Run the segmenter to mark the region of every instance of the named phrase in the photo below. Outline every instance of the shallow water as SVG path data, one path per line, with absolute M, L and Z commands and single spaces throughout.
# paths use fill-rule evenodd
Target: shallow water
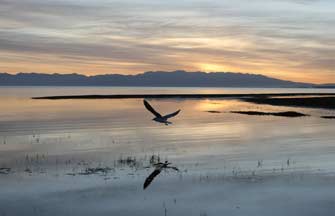
M 0 166 L 13 168 L 9 174 L 0 174 L 0 182 L 3 187 L 0 197 L 0 214 L 7 215 L 51 215 L 165 215 L 221 215 L 225 213 L 232 215 L 265 215 L 272 213 L 272 209 L 283 209 L 276 214 L 299 215 L 331 214 L 335 212 L 333 182 L 333 176 L 335 169 L 334 120 L 319 118 L 323 115 L 334 115 L 334 110 L 281 107 L 251 104 L 232 99 L 226 100 L 150 100 L 150 103 L 162 113 L 169 113 L 181 108 L 181 113 L 172 120 L 174 124 L 167 126 L 151 121 L 153 117 L 143 106 L 142 100 L 136 99 L 110 100 L 30 100 L 34 96 L 73 94 L 171 93 L 235 93 L 302 92 L 304 89 L 219 89 L 171 88 L 68 88 L 29 87 L 21 88 L 0 88 L 0 100 L 2 111 L 0 115 Z M 154 168 L 146 168 L 152 155 L 159 156 L 161 160 L 168 160 L 181 169 L 180 173 L 172 171 L 164 172 L 143 192 L 142 186 L 145 178 Z M 249 116 L 229 113 L 236 110 L 277 111 L 296 111 L 311 115 L 311 117 L 291 118 L 268 116 Z M 94 175 L 79 175 L 88 167 L 112 167 L 112 172 Z M 312 91 L 334 92 L 333 90 L 317 89 Z M 132 159 L 129 163 L 123 162 L 128 156 Z M 247 191 L 252 199 L 244 197 Z M 220 113 L 211 113 L 207 111 L 220 111 Z

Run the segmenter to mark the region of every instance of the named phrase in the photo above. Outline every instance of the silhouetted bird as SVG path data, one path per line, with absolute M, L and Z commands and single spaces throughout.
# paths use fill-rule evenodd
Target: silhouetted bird
M 169 122 L 168 119 L 177 115 L 180 111 L 180 110 L 177 111 L 173 113 L 165 115 L 166 116 L 162 116 L 161 114 L 154 110 L 154 108 L 145 100 L 144 101 L 143 100 L 145 107 L 156 117 L 151 120 L 153 120 L 160 123 L 164 123 L 165 125 L 172 124 L 172 122 Z
M 172 164 L 167 161 L 166 161 L 163 163 L 160 162 L 154 165 L 155 167 L 155 169 L 146 179 L 143 186 L 143 189 L 146 189 L 152 182 L 156 176 L 160 174 L 163 169 L 172 169 L 176 171 L 178 171 L 180 170 L 176 167 L 170 166 L 168 165 Z

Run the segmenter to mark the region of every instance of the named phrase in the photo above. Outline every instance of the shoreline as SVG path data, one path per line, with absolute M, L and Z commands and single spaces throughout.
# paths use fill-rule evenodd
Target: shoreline
M 333 109 L 335 109 L 335 96 L 333 96 L 327 95 L 329 96 L 321 97 L 299 97 L 289 98 L 291 97 L 283 98 L 277 98 L 269 97 L 261 98 L 257 97 L 247 98 L 241 99 L 247 102 L 249 102 L 257 104 L 263 104 L 275 106 L 284 106 L 295 107 L 312 108 Z
M 299 107 L 308 108 L 335 109 L 335 93 L 272 93 L 266 94 L 260 93 L 262 94 L 140 94 L 98 95 L 68 95 L 52 96 L 36 97 L 30 98 L 36 100 L 57 100 L 80 99 L 214 99 L 227 98 L 236 99 L 251 103 L 258 104 L 263 104 L 277 106 Z
M 128 94 L 106 95 L 61 95 L 51 96 L 33 97 L 30 99 L 44 99 L 53 100 L 76 99 L 139 99 L 146 98 L 151 99 L 180 98 L 191 99 L 196 98 L 194 99 L 201 98 L 245 98 L 249 97 L 256 98 L 262 98 L 275 97 L 279 96 L 281 97 L 304 96 L 334 96 L 335 98 L 335 93 L 254 93 L 256 94 L 250 93 L 252 94 Z

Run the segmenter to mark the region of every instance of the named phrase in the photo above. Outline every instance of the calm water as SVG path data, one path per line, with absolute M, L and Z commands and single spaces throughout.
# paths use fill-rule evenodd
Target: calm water
M 283 204 L 286 210 L 277 214 L 296 215 L 297 210 L 294 206 L 327 200 L 325 206 L 320 204 L 311 209 L 306 209 L 305 215 L 335 212 L 335 207 L 331 203 L 335 196 L 325 187 L 333 184 L 332 176 L 335 170 L 334 120 L 321 119 L 320 115 L 335 115 L 333 110 L 310 109 L 256 105 L 232 99 L 228 100 L 150 100 L 151 105 L 163 113 L 169 113 L 181 108 L 181 113 L 173 119 L 173 125 L 167 126 L 150 121 L 153 117 L 143 106 L 142 100 L 136 99 L 110 100 L 31 100 L 33 96 L 84 94 L 200 93 L 256 93 L 285 92 L 335 92 L 335 90 L 319 89 L 235 89 L 205 88 L 156 88 L 60 87 L 56 88 L 44 87 L 0 87 L 0 167 L 9 167 L 13 170 L 9 175 L 0 174 L 0 182 L 3 188 L 0 198 L 0 214 L 7 215 L 23 214 L 32 215 L 70 215 L 74 214 L 95 215 L 220 215 L 224 213 L 232 215 L 265 215 L 280 207 L 276 203 L 285 201 L 287 196 L 297 200 L 302 198 L 306 200 Z M 162 173 L 146 191 L 141 190 L 145 177 L 153 170 L 146 168 L 152 155 L 170 161 L 181 169 L 180 173 L 171 172 Z M 236 110 L 279 111 L 295 110 L 312 116 L 296 118 L 249 116 L 229 113 Z M 76 176 L 68 175 L 77 173 L 88 167 L 105 167 L 112 167 L 114 171 L 105 175 Z M 254 194 L 254 200 L 246 200 L 244 190 L 254 192 L 261 192 L 264 196 Z M 314 188 L 312 198 L 306 198 L 306 188 Z M 128 157 L 136 160 L 135 164 L 121 162 Z M 260 203 L 273 200 L 266 208 Z M 222 113 L 210 113 L 206 111 L 219 111 Z M 313 176 L 304 179 L 304 174 Z

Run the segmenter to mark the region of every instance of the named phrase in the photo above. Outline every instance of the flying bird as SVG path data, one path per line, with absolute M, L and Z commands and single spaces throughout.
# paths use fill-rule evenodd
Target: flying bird
M 172 164 L 167 161 L 164 162 L 166 163 L 162 163 L 160 162 L 156 164 L 154 164 L 155 168 L 155 169 L 146 179 L 144 183 L 143 188 L 144 190 L 151 184 L 155 177 L 160 174 L 162 170 L 167 169 L 172 169 L 176 171 L 179 171 L 178 167 L 170 166 L 168 165 Z
M 180 110 L 177 111 L 170 114 L 165 115 L 163 116 L 159 113 L 145 100 L 143 100 L 144 104 L 144 105 L 146 108 L 148 110 L 156 117 L 151 120 L 161 123 L 164 123 L 165 125 L 172 124 L 172 122 L 169 122 L 168 119 L 173 117 L 177 115 L 180 111 Z

